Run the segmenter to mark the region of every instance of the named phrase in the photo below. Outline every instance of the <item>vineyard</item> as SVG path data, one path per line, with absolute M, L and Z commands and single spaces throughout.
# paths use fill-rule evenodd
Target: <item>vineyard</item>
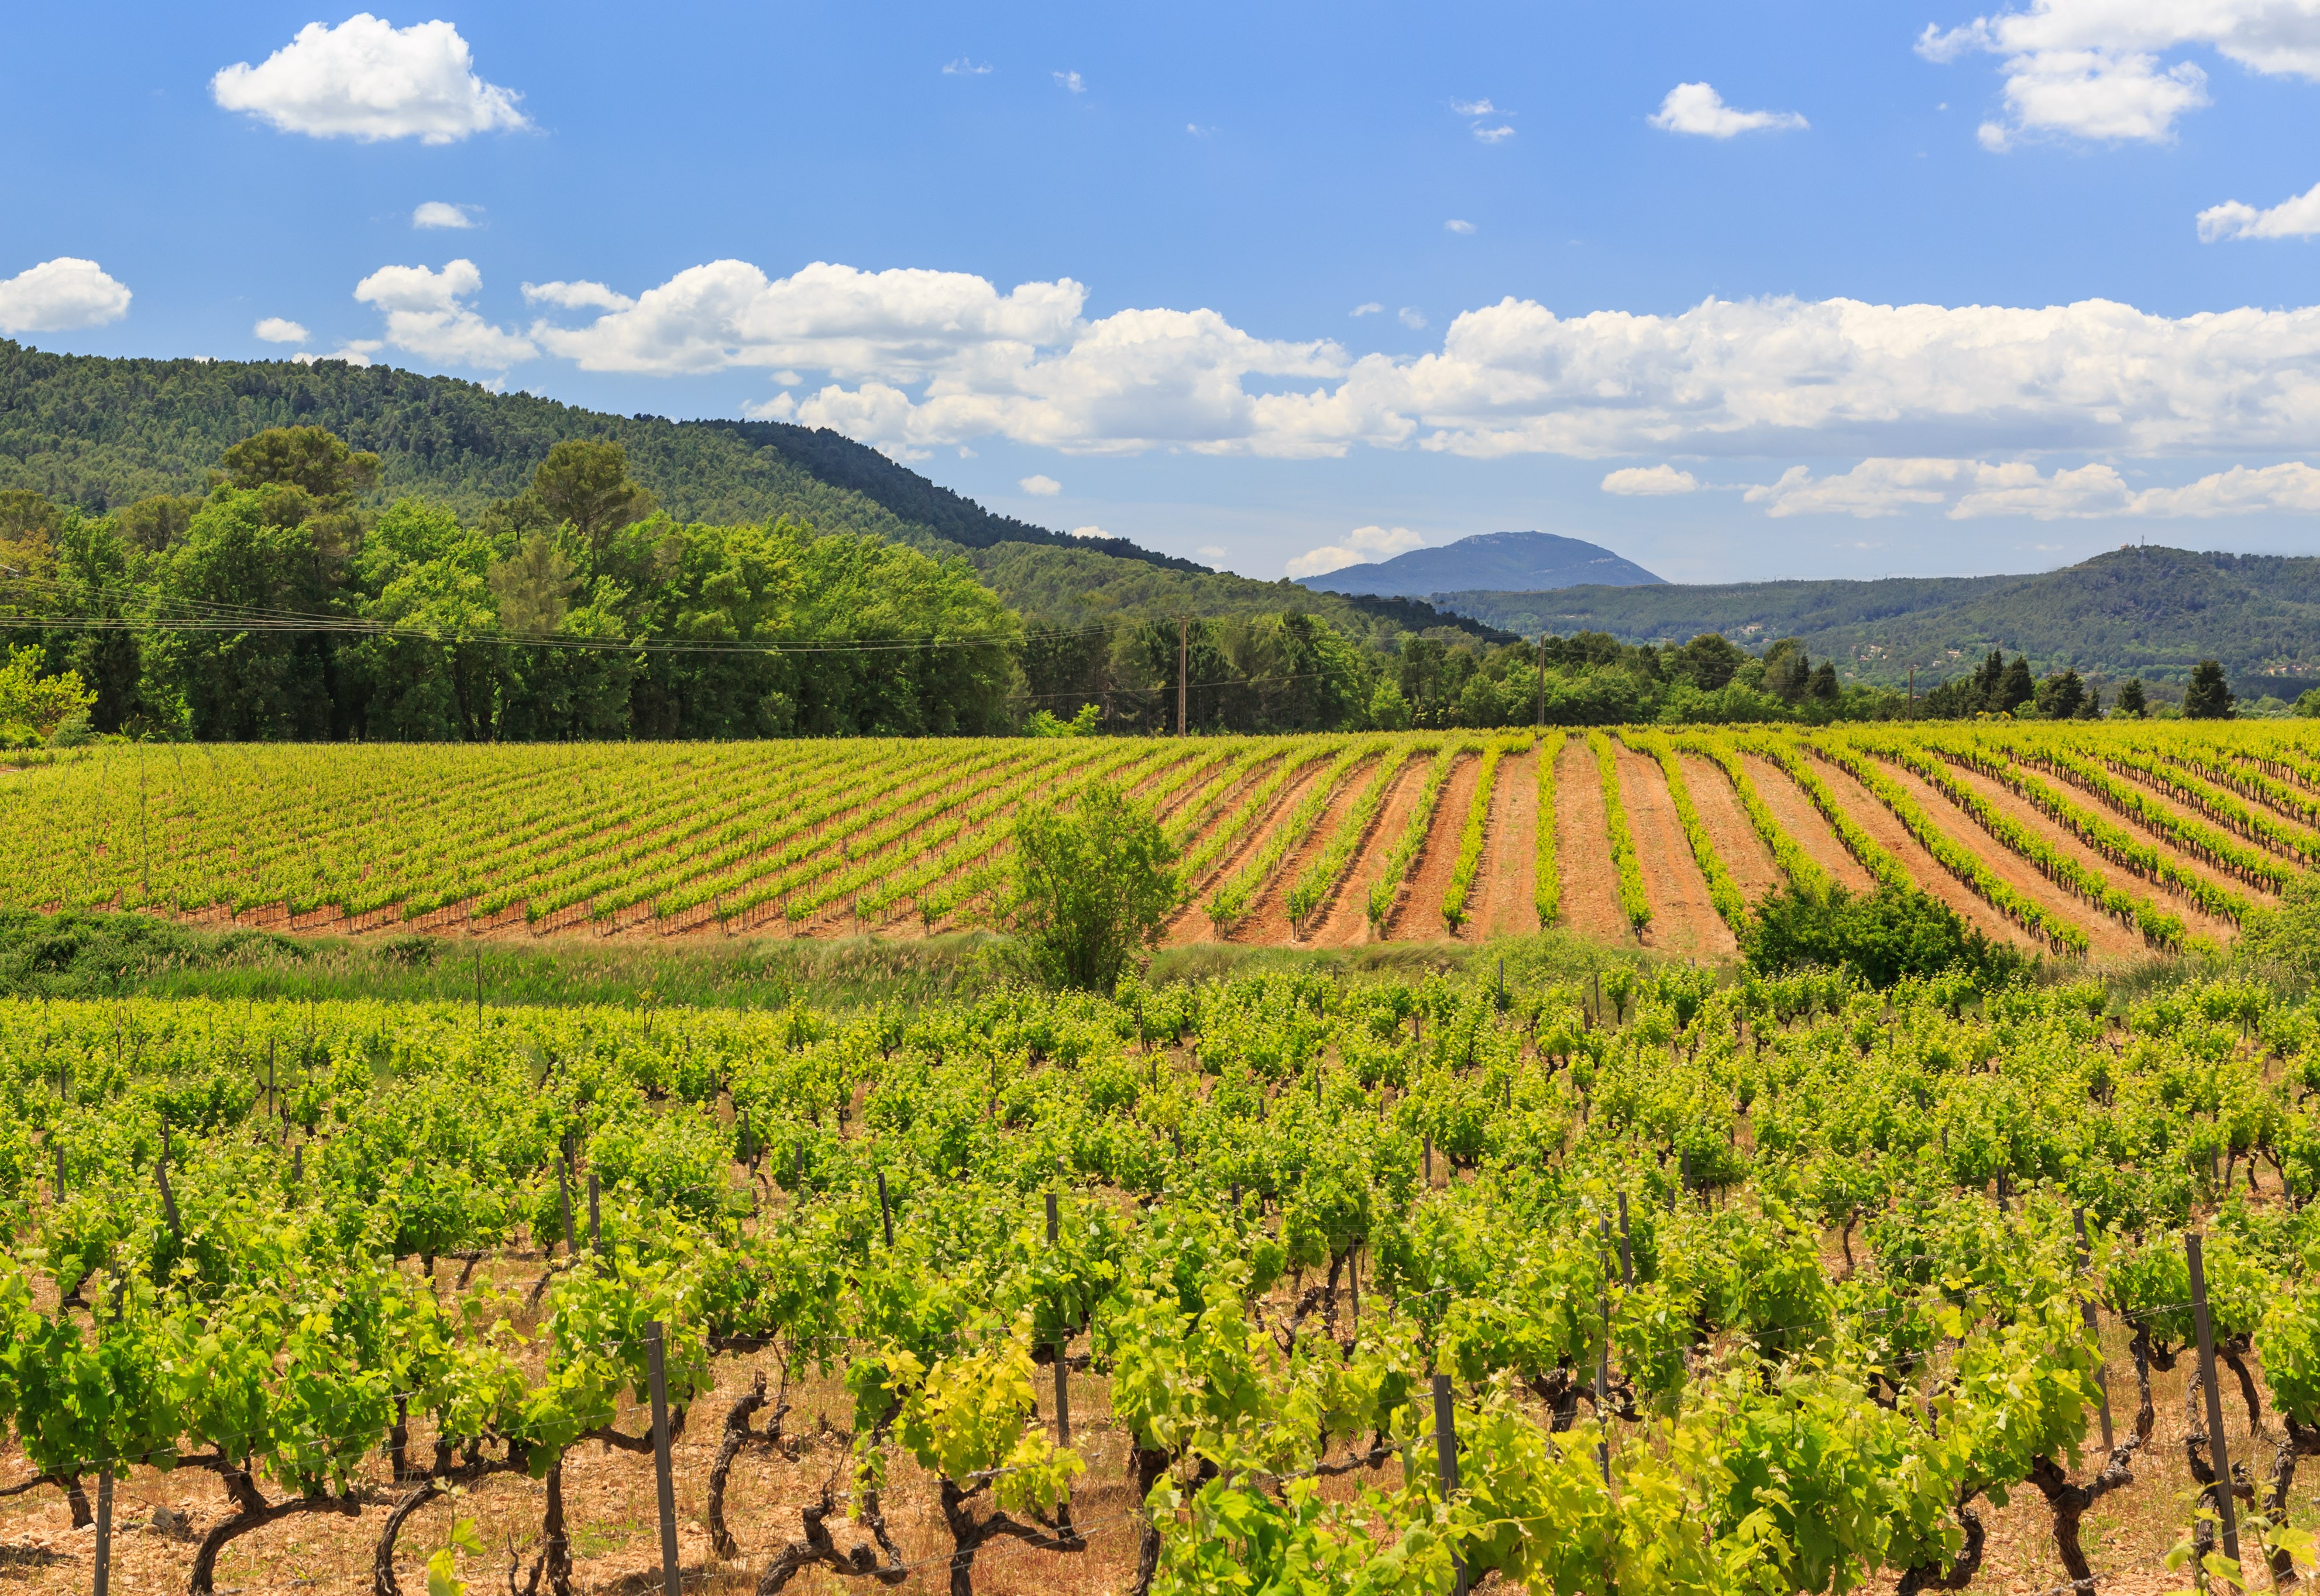
M 1453 1591 L 1754 1593 L 1853 1590 L 2143 1591 L 2294 1577 L 2309 1565 L 2313 1452 L 2320 1451 L 2320 1056 L 2314 1014 L 2257 984 L 2197 983 L 2126 1002 L 2098 985 L 1980 988 L 1962 975 L 1879 993 L 1819 974 L 1726 983 L 1676 965 L 1563 981 L 1513 975 L 1346 983 L 1306 974 L 1062 998 L 1007 988 L 969 1003 L 857 1013 L 122 1000 L 0 1003 L 0 1557 L 15 1589 L 86 1591 L 100 1543 L 117 1590 L 662 1591 L 665 1568 L 702 1591 Z
M 2119 959 L 2229 943 L 2243 919 L 2320 857 L 2320 738 L 2296 723 L 1985 722 L 1826 730 L 1684 729 L 1256 739 L 866 740 L 757 744 L 102 748 L 0 774 L 0 907 L 131 910 L 298 930 L 615 936 L 918 934 L 976 923 L 1007 906 L 1013 816 L 1097 781 L 1133 791 L 1156 808 L 1180 852 L 1183 901 L 1170 939 L 1310 945 L 1518 934 L 1561 923 L 1586 937 L 1711 961 L 1729 957 L 1754 901 L 1773 887 L 1916 882 L 1994 938 L 2068 957 Z

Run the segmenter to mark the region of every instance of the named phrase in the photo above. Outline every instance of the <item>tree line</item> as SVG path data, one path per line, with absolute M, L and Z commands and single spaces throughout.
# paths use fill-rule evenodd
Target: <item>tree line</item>
M 1011 612 L 969 566 L 862 531 L 821 532 L 789 515 L 761 525 L 690 522 L 667 514 L 633 477 L 620 441 L 571 438 L 553 445 L 521 491 L 464 514 L 419 496 L 371 505 L 381 461 L 317 426 L 267 429 L 226 449 L 204 494 L 150 495 L 97 515 L 21 488 L 0 494 L 0 739 L 104 736 L 214 740 L 510 740 L 1079 732 L 1270 732 L 1652 722 L 1834 721 L 2001 713 L 2062 719 L 2152 708 L 2133 680 L 2108 704 L 2072 671 L 2035 679 L 2025 658 L 1992 653 L 1979 668 L 1920 695 L 1848 683 L 1792 638 L 1754 653 L 1711 631 L 1681 644 L 1629 645 L 1600 632 L 1497 642 L 1443 625 L 1413 631 L 1382 621 L 1361 636 L 1299 607 L 1210 619 L 1147 615 L 1055 627 Z M 2196 675 L 2181 713 L 2230 714 L 2233 696 L 2211 661 Z

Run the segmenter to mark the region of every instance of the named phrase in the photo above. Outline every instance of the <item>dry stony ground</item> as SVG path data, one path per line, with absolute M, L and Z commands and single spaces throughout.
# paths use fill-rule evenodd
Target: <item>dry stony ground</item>
M 763 1356 L 717 1360 L 718 1389 L 700 1401 L 673 1451 L 680 1563 L 688 1591 L 735 1596 L 755 1590 L 758 1573 L 801 1528 L 800 1509 L 847 1477 L 849 1401 L 838 1370 L 788 1389 L 790 1451 L 748 1446 L 731 1469 L 725 1518 L 741 1549 L 734 1560 L 715 1556 L 708 1527 L 708 1477 L 728 1411 L 761 1369 L 777 1392 L 780 1372 Z M 1088 1549 L 1067 1555 L 994 1541 L 977 1556 L 974 1588 L 986 1596 L 1111 1596 L 1132 1584 L 1137 1537 L 1126 1437 L 1110 1420 L 1103 1381 L 1078 1374 L 1072 1388 L 1073 1439 L 1088 1465 L 1074 1505 Z M 2152 1596 L 2185 1585 L 2163 1563 L 2189 1523 L 2191 1486 L 2183 1445 L 2188 1355 L 2174 1372 L 2153 1374 L 2156 1433 L 2134 1463 L 2135 1483 L 2101 1501 L 2084 1520 L 2084 1542 L 2105 1591 Z M 577 1591 L 590 1596 L 648 1596 L 660 1588 L 655 1481 L 648 1458 L 587 1446 L 566 1462 L 566 1488 Z M 298 1516 L 237 1540 L 218 1564 L 218 1590 L 262 1596 L 371 1590 L 373 1549 L 399 1492 L 376 1458 L 361 1517 Z M 226 1515 L 214 1474 L 138 1469 L 117 1487 L 113 1589 L 157 1593 L 185 1591 L 197 1537 Z M 396 1570 L 404 1592 L 426 1591 L 425 1561 L 460 1518 L 473 1519 L 492 1555 L 465 1560 L 477 1591 L 502 1589 L 512 1554 L 530 1568 L 546 1494 L 539 1482 L 503 1476 L 419 1510 L 403 1536 Z M 94 1530 L 73 1530 L 62 1497 L 47 1487 L 0 1501 L 0 1592 L 86 1592 L 92 1588 Z M 1984 1566 L 1971 1590 L 2015 1596 L 2056 1596 L 2063 1580 L 2042 1500 L 2026 1486 L 2004 1508 L 1978 1504 L 1989 1532 Z M 950 1547 L 929 1476 L 899 1460 L 885 1500 L 889 1529 L 912 1572 L 901 1591 L 943 1591 Z M 2272 1415 L 2252 1439 L 2235 1388 L 2226 1378 L 2226 1435 L 2231 1455 L 2268 1478 L 2279 1431 Z M 2108 1378 L 2121 1435 L 2132 1426 L 2134 1378 L 2123 1326 L 2107 1325 Z M 2307 1464 L 2292 1501 L 2298 1522 L 2320 1520 L 2320 1465 Z M 790 1583 L 791 1591 L 821 1594 L 871 1588 L 812 1568 Z M 1329 1496 L 1350 1498 L 1363 1483 L 1354 1476 L 1327 1483 Z M 869 1537 L 853 1525 L 836 1523 L 841 1548 Z M 648 1434 L 645 1412 L 623 1412 L 621 1429 Z M 1396 1483 L 1398 1465 L 1389 1462 L 1375 1477 L 1381 1486 Z M 1833 1269 L 1844 1266 L 1833 1236 L 1826 1248 Z M 28 1474 L 20 1457 L 8 1459 L 8 1476 Z M 1871 1588 L 1890 1593 L 1894 1582 L 1882 1576 Z

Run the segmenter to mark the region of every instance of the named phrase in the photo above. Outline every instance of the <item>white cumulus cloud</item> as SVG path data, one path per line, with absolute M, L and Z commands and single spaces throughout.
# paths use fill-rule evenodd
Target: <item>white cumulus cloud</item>
M 1490 98 L 1485 97 L 1468 101 L 1454 101 L 1449 104 L 1454 113 L 1463 117 L 1481 117 L 1501 113 Z
M 1350 313 L 1353 319 L 1382 313 L 1384 307 L 1380 302 L 1371 301 L 1356 306 Z
M 95 261 L 74 257 L 59 257 L 34 266 L 0 283 L 0 332 L 12 333 L 72 330 L 107 324 L 127 315 L 132 291 L 104 271 Z
M 307 341 L 311 336 L 307 329 L 297 322 L 279 317 L 267 317 L 258 321 L 253 327 L 253 334 L 261 340 L 280 343 L 296 343 Z
M 2194 63 L 2181 62 L 2161 71 L 2156 58 L 2147 54 L 2117 55 L 2096 50 L 2050 50 L 2020 57 L 2008 62 L 2005 87 L 2013 122 L 1986 122 L 1978 127 L 1978 140 L 1986 149 L 2002 152 L 2022 133 L 2058 132 L 2091 140 L 2163 142 L 2172 139 L 2176 119 L 2207 104 L 2205 72 Z
M 977 64 L 967 58 L 963 57 L 942 67 L 943 74 L 957 76 L 980 76 L 989 74 L 994 69 L 990 63 Z
M 1027 494 L 1038 496 L 1052 496 L 1060 493 L 1062 485 L 1059 481 L 1043 474 L 1036 474 L 1019 480 L 1019 488 Z
M 1407 528 L 1368 525 L 1354 529 L 1342 545 L 1322 545 L 1292 558 L 1286 566 L 1286 575 L 1294 577 L 1319 576 L 1351 566 L 1382 560 L 1425 545 L 1425 538 Z
M 2053 131 L 2089 138 L 2162 141 L 2172 137 L 2176 119 L 2207 104 L 2207 74 L 2191 61 L 2161 64 L 2161 53 L 2199 45 L 2254 73 L 2320 81 L 2320 0 L 2035 0 L 2026 10 L 1995 13 L 1946 31 L 1929 24 L 1917 43 L 1919 53 L 1937 61 L 1984 54 L 2002 57 L 2012 126 L 1992 123 L 1983 141 L 2001 148 L 2013 131 Z
M 1616 494 L 1634 496 L 1654 496 L 1690 494 L 1699 490 L 1700 484 L 1690 473 L 1665 464 L 1646 467 L 1629 467 L 1614 470 L 1606 475 L 1600 485 L 1602 491 Z
M 282 131 L 373 141 L 415 137 L 429 144 L 447 144 L 483 131 L 528 127 L 514 92 L 485 82 L 475 72 L 468 46 L 452 23 L 436 20 L 400 29 L 367 14 L 358 14 L 335 28 L 313 22 L 258 67 L 240 62 L 215 73 L 210 86 L 219 106 L 255 115 Z
M 1428 323 L 1427 316 L 1418 308 L 1412 306 L 1403 306 L 1397 313 L 1397 319 L 1406 327 L 1413 331 L 1423 330 Z
M 1809 125 L 1802 114 L 1786 112 L 1741 111 L 1726 104 L 1718 92 L 1706 82 L 1681 83 L 1666 94 L 1659 110 L 1647 119 L 1652 126 L 1672 132 L 1726 140 L 1746 131 L 1805 129 Z
M 468 303 L 483 286 L 480 272 L 472 261 L 458 258 L 439 271 L 421 266 L 387 266 L 373 273 L 357 285 L 353 297 L 379 309 L 386 316 L 385 340 L 422 358 L 494 370 L 534 357 L 539 350 L 526 338 L 490 325 Z
M 420 229 L 466 230 L 476 225 L 471 213 L 475 207 L 438 201 L 422 202 L 414 208 L 412 217 L 412 227 Z
M 1084 93 L 1086 86 L 1081 74 L 1075 70 L 1054 72 L 1053 76 L 1056 84 L 1074 95 Z
M 1501 124 L 1491 126 L 1478 124 L 1473 128 L 1473 136 L 1479 141 L 1488 144 L 1494 144 L 1514 137 L 1516 130 L 1509 124 Z
M 1072 453 L 1128 454 L 1155 449 L 1277 458 L 1337 457 L 1356 447 L 1420 448 L 1481 458 L 1539 453 L 1617 461 L 1690 456 L 1725 458 L 2230 456 L 2307 450 L 2320 435 L 2320 307 L 2224 309 L 2173 319 L 2106 299 L 2045 306 L 1877 304 L 1849 299 L 1708 300 L 1672 315 L 1607 311 L 1568 316 L 1512 296 L 1456 315 L 1431 352 L 1354 356 L 1332 340 L 1259 337 L 1210 309 L 1132 308 L 1089 320 L 1086 287 L 1067 278 L 1002 288 L 974 274 L 816 263 L 778 278 L 739 259 L 694 266 L 638 293 L 585 281 L 532 284 L 529 343 L 592 371 L 667 376 L 749 369 L 807 379 L 747 409 L 750 415 L 828 427 L 893 450 L 948 449 L 992 437 Z
M 1475 224 L 1469 221 L 1459 219 L 1449 219 L 1444 224 L 1446 231 L 1460 235 L 1473 234 L 1476 230 Z
M 1101 539 L 1112 536 L 1105 529 L 1096 525 L 1086 525 L 1070 529 L 1070 535 L 1076 538 L 1086 539 Z
M 1894 514 L 1911 508 L 1941 505 L 1953 521 L 2016 515 L 2042 520 L 2114 518 L 2183 519 L 2273 512 L 2320 512 L 2320 471 L 2300 461 L 2255 467 L 2234 466 L 2180 486 L 2135 489 L 2114 466 L 2101 462 L 2045 471 L 2027 461 L 1991 462 L 1968 458 L 1866 458 L 1848 471 L 1816 478 L 1806 467 L 1791 467 L 1776 483 L 1751 487 L 1744 496 L 1774 516 L 1839 513 L 1868 518 Z
M 2311 189 L 2262 210 L 2235 200 L 2202 210 L 2196 218 L 2199 238 L 2209 242 L 2228 239 L 2271 239 L 2311 236 L 2320 232 L 2320 184 Z
M 535 284 L 526 281 L 520 286 L 527 301 L 575 310 L 622 311 L 630 308 L 636 302 L 600 282 L 579 280 Z M 784 378 L 777 373 L 777 379 L 793 383 L 797 380 L 793 372 Z

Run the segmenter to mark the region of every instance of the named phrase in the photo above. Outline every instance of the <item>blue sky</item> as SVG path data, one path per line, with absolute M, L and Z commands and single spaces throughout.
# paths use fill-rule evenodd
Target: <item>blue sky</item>
M 2320 231 L 2320 0 L 2044 0 L 2005 12 L 1944 5 L 1268 6 L 457 6 L 359 18 L 306 7 L 50 7 L 16 18 L 17 91 L 7 100 L 0 330 L 45 348 L 111 354 L 275 358 L 347 352 L 628 413 L 778 416 L 839 427 L 996 508 L 1062 528 L 1093 527 L 1265 578 L 1508 527 L 1594 537 L 1672 579 L 2040 569 L 2135 539 L 2198 548 L 2320 553 L 2320 327 L 2313 236 Z

